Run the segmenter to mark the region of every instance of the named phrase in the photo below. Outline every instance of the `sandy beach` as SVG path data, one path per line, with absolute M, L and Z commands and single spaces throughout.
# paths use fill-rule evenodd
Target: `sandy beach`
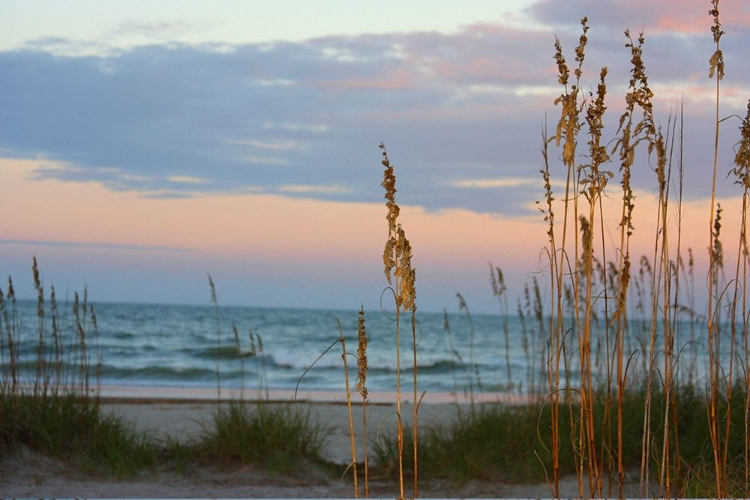
M 166 469 L 143 472 L 138 477 L 119 480 L 112 477 L 101 477 L 83 473 L 72 466 L 38 454 L 28 449 L 23 449 L 0 462 L 0 497 L 175 498 L 354 498 L 351 474 L 342 479 L 332 477 L 314 464 L 305 464 L 291 475 L 270 475 L 251 466 L 230 470 L 202 466 L 180 474 Z M 210 400 L 207 394 L 177 390 L 157 396 L 147 391 L 120 388 L 113 390 L 103 390 L 103 411 L 119 415 L 137 428 L 165 437 L 187 440 L 198 435 L 211 418 L 217 407 L 215 390 Z M 342 476 L 351 460 L 347 407 L 338 394 L 299 394 L 296 402 L 286 394 L 273 393 L 269 404 L 292 405 L 301 411 L 309 411 L 313 419 L 324 424 L 329 429 L 323 455 L 325 459 L 340 466 Z M 439 481 L 427 481 L 420 491 L 420 496 L 429 497 L 539 498 L 551 496 L 551 490 L 542 482 L 531 484 L 508 484 L 473 481 L 460 485 Z M 426 399 L 420 407 L 419 425 L 424 426 L 446 424 L 456 416 L 459 406 L 442 398 Z M 374 394 L 370 409 L 368 429 L 370 433 L 379 426 L 384 433 L 395 428 L 395 405 L 386 402 L 389 395 Z M 381 480 L 370 483 L 370 496 L 383 498 L 399 497 L 397 482 Z M 562 496 L 578 497 L 576 478 L 569 478 L 562 482 Z M 405 425 L 411 426 L 413 406 L 408 403 L 401 405 Z M 354 420 L 357 436 L 361 436 L 361 410 L 357 407 Z M 252 408 L 258 403 L 252 401 L 247 404 Z

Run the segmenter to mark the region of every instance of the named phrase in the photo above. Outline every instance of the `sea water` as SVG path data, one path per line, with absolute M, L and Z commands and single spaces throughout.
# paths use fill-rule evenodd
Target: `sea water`
M 95 304 L 96 328 L 90 311 L 80 307 L 77 321 L 70 304 L 58 304 L 56 324 L 53 328 L 50 304 L 46 304 L 42 321 L 44 358 L 61 365 L 72 379 L 85 356 L 92 385 L 181 387 L 185 388 L 265 390 L 344 391 L 345 384 L 343 352 L 344 348 L 353 392 L 357 375 L 358 311 L 239 307 L 217 307 L 208 305 L 113 304 Z M 452 314 L 417 312 L 414 331 L 410 314 L 402 314 L 400 323 L 393 312 L 366 311 L 364 316 L 367 339 L 367 387 L 370 392 L 395 391 L 397 374 L 396 345 L 399 336 L 402 390 L 412 391 L 415 337 L 419 393 L 520 393 L 547 388 L 550 351 L 546 322 L 517 316 Z M 14 310 L 6 303 L 20 366 L 26 377 L 33 380 L 39 355 L 39 320 L 36 302 L 19 301 Z M 680 349 L 679 367 L 684 376 L 700 377 L 701 367 L 706 364 L 706 349 L 699 340 L 690 340 L 688 331 L 700 326 L 682 325 L 675 349 Z M 649 324 L 645 321 L 638 333 L 629 333 L 626 345 L 631 381 L 638 382 L 640 367 L 645 368 Z M 567 360 L 567 380 L 564 374 L 561 383 L 577 384 L 578 351 L 574 335 L 568 335 L 567 347 L 559 363 L 563 371 Z M 592 336 L 592 369 L 602 377 L 606 371 L 608 343 L 605 334 Z M 7 379 L 9 361 L 7 333 L 3 333 L 1 346 L 4 375 Z M 657 344 L 656 367 L 663 365 L 663 348 Z M 86 347 L 81 355 L 82 340 Z

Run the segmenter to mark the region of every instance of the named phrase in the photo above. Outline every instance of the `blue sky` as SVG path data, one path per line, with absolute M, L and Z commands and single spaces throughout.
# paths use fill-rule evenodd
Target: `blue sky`
M 357 245 L 369 240 L 348 217 L 362 207 L 368 215 L 382 208 L 378 144 L 385 141 L 397 170 L 399 204 L 414 209 L 417 239 L 430 247 L 415 246 L 417 272 L 421 250 L 424 256 L 425 309 L 452 308 L 456 289 L 473 299 L 481 311 L 494 308 L 487 281 L 487 261 L 509 268 L 517 289 L 531 275 L 544 240 L 543 229 L 536 248 L 518 248 L 510 227 L 536 231 L 540 220 L 533 203 L 541 197 L 541 127 L 559 114 L 553 44 L 558 35 L 570 60 L 580 32 L 579 19 L 587 14 L 591 26 L 583 87 L 594 90 L 600 66 L 609 66 L 609 135 L 623 106 L 630 62 L 623 31 L 646 31 L 645 61 L 656 100 L 656 118 L 663 126 L 682 98 L 685 104 L 685 199 L 699 204 L 706 199 L 712 162 L 712 81 L 708 79 L 708 59 L 713 51 L 707 2 L 584 1 L 492 2 L 379 2 L 370 6 L 346 1 L 303 2 L 283 1 L 263 2 L 2 2 L 4 15 L 0 29 L 0 157 L 9 160 L 2 175 L 7 190 L 25 194 L 15 206 L 8 206 L 0 250 L 8 274 L 24 276 L 33 253 L 39 255 L 49 283 L 79 289 L 84 282 L 100 300 L 204 302 L 204 273 L 218 273 L 229 303 L 353 308 L 379 294 L 383 284 L 377 239 L 371 254 Z M 744 115 L 750 90 L 746 48 L 750 46 L 750 6 L 739 0 L 722 2 L 726 73 L 721 115 Z M 209 236 L 224 220 L 216 207 L 229 202 L 249 220 L 263 199 L 279 203 L 279 211 L 256 228 L 264 237 L 243 256 L 230 232 Z M 323 250 L 312 260 L 304 251 L 312 238 L 296 213 L 318 213 L 326 225 L 352 228 L 348 234 L 330 233 L 331 254 Z M 724 125 L 719 171 L 729 172 L 739 119 L 728 119 Z M 58 197 L 51 228 L 34 216 L 47 189 Z M 655 184 L 645 154 L 634 184 L 646 194 Z M 102 219 L 90 232 L 73 228 L 68 210 Z M 451 251 L 451 234 L 464 231 L 475 246 Z M 193 227 L 217 243 L 203 247 L 185 236 Z M 299 252 L 276 250 L 284 264 L 263 252 L 279 241 Z M 344 259 L 350 279 L 324 271 Z M 736 191 L 721 173 L 720 196 L 736 196 Z M 205 226 L 178 214 L 205 213 Z M 83 246 L 92 256 L 79 262 L 72 253 Z M 337 237 L 358 241 L 346 254 Z M 123 206 L 118 216 L 105 215 L 112 206 Z M 376 227 L 381 221 L 367 219 L 361 227 Z M 173 267 L 161 260 L 168 253 Z

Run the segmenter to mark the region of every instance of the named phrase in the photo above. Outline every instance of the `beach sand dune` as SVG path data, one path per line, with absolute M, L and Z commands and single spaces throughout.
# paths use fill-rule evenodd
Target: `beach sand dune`
M 0 462 L 0 497 L 194 498 L 354 498 L 351 475 L 343 475 L 351 458 L 347 406 L 341 402 L 305 401 L 294 402 L 287 400 L 263 404 L 293 405 L 300 411 L 310 411 L 311 418 L 326 425 L 328 436 L 323 454 L 325 459 L 340 466 L 342 478 L 333 477 L 314 464 L 303 464 L 291 474 L 270 474 L 251 466 L 228 470 L 212 467 L 191 467 L 188 472 L 178 473 L 166 468 L 142 472 L 137 477 L 120 480 L 83 473 L 73 466 L 22 448 Z M 103 410 L 120 416 L 139 429 L 182 440 L 188 440 L 199 435 L 218 407 L 215 401 L 188 398 L 168 399 L 118 398 L 104 399 Z M 421 488 L 420 496 L 438 498 L 443 497 L 528 498 L 551 497 L 551 492 L 543 482 L 532 484 L 510 484 L 473 481 L 458 485 L 441 480 L 428 482 Z M 395 405 L 376 402 L 370 406 L 368 433 L 395 431 Z M 444 403 L 424 404 L 420 407 L 419 426 L 444 424 L 456 417 L 458 405 Z M 395 498 L 399 496 L 397 483 L 393 480 L 379 479 L 370 483 L 370 496 L 382 498 Z M 570 497 L 579 496 L 575 477 L 563 480 L 561 494 Z M 405 425 L 411 426 L 413 406 L 406 404 L 401 407 Z M 362 419 L 361 408 L 356 407 L 354 417 L 357 436 L 361 436 Z M 252 409 L 256 403 L 248 402 Z

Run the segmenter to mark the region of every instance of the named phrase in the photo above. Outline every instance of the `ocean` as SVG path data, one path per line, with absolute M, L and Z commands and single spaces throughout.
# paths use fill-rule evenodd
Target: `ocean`
M 358 311 L 180 305 L 96 303 L 95 309 L 97 328 L 92 327 L 91 313 L 80 307 L 78 322 L 70 304 L 58 304 L 56 326 L 52 325 L 53 312 L 47 302 L 43 321 L 45 358 L 57 362 L 74 374 L 81 362 L 81 333 L 76 325 L 81 323 L 92 387 L 95 383 L 107 386 L 258 390 L 263 391 L 345 391 L 345 383 L 340 334 L 344 334 L 351 389 L 355 388 L 357 372 L 357 339 Z M 527 392 L 546 385 L 547 334 L 537 320 L 516 316 L 425 313 L 417 311 L 418 392 L 450 394 Z M 396 325 L 392 312 L 365 311 L 365 324 L 368 340 L 366 385 L 370 392 L 393 392 L 396 387 Z M 33 381 L 39 352 L 39 324 L 36 301 L 18 301 L 15 313 L 6 305 L 14 335 L 21 373 Z M 401 320 L 402 390 L 412 391 L 413 345 L 410 316 L 404 315 Z M 680 366 L 696 366 L 696 378 L 705 360 L 705 349 L 682 333 Z M 639 368 L 645 359 L 643 337 L 632 333 L 625 348 L 632 355 L 630 380 L 637 384 Z M 601 335 L 591 342 L 595 372 L 604 374 L 606 339 Z M 578 352 L 573 341 L 567 352 L 570 381 L 576 383 Z M 1 347 L 4 375 L 7 379 L 8 361 L 7 336 L 3 334 Z

